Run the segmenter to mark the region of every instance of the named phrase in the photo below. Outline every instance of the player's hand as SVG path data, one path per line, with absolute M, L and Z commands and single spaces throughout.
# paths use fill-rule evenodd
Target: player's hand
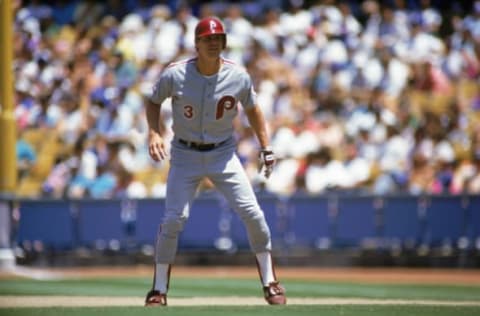
M 265 148 L 260 151 L 259 156 L 259 172 L 263 171 L 261 170 L 263 169 L 265 177 L 268 178 L 271 174 L 273 170 L 273 166 L 274 166 L 276 160 L 275 155 L 272 149 L 270 148 Z
M 164 141 L 160 134 L 154 131 L 150 131 L 148 135 L 149 153 L 150 157 L 155 161 L 159 161 L 164 160 L 167 156 Z

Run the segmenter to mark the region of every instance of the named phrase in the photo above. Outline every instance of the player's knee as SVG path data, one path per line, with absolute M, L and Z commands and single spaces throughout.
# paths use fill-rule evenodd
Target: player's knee
M 175 236 L 183 230 L 185 222 L 186 222 L 187 218 L 185 217 L 181 217 L 179 218 L 166 218 L 161 225 L 161 233 L 168 236 Z
M 263 220 L 264 220 L 264 215 L 262 211 L 257 207 L 246 207 L 248 208 L 243 208 L 238 211 L 238 213 L 241 219 L 245 222 L 257 222 Z

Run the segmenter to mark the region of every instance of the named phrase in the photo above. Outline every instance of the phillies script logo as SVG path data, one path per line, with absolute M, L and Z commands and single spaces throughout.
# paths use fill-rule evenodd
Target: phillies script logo
M 236 101 L 234 97 L 232 96 L 224 96 L 219 100 L 217 104 L 216 119 L 218 120 L 220 119 L 224 116 L 225 110 L 231 110 L 235 108 L 236 106 Z

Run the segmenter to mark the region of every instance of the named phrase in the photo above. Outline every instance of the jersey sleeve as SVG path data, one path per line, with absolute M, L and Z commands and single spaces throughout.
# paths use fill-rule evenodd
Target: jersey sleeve
M 253 83 L 251 77 L 246 71 L 242 77 L 244 88 L 240 101 L 244 109 L 250 108 L 256 106 L 257 102 L 257 94 L 254 88 Z
M 159 79 L 154 85 L 152 89 L 152 93 L 149 100 L 156 104 L 161 105 L 163 101 L 167 98 L 171 96 L 172 86 L 172 73 L 170 68 L 166 68 L 162 73 Z

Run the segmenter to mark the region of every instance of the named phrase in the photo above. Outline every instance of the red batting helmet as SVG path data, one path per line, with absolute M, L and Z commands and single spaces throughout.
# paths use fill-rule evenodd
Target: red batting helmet
M 208 17 L 199 21 L 195 29 L 195 37 L 196 39 L 200 37 L 216 34 L 220 34 L 223 35 L 224 39 L 224 49 L 226 45 L 226 35 L 224 27 L 222 23 L 219 19 L 212 17 Z

